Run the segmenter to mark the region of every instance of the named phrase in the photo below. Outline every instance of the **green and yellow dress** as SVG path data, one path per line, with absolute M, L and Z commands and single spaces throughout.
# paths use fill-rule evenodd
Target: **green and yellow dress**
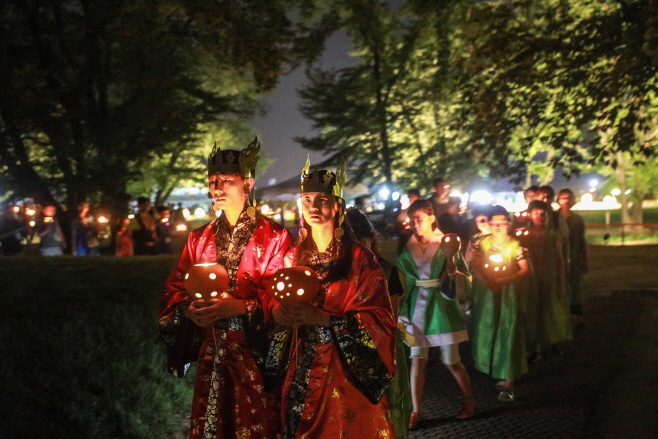
M 525 300 L 528 291 L 527 278 L 503 286 L 500 290 L 492 291 L 476 275 L 473 281 L 472 298 L 471 347 L 476 369 L 497 379 L 516 379 L 527 372 L 524 314 Z M 487 235 L 476 241 L 474 248 L 476 259 L 475 269 L 485 271 L 490 277 L 504 271 L 504 276 L 514 275 L 519 270 L 518 261 L 527 258 L 527 250 L 515 239 L 510 237 L 501 247 L 493 245 L 491 235 Z M 494 266 L 498 267 L 499 271 L 493 272 Z M 492 263 L 490 257 L 497 262 Z
M 456 299 L 457 289 L 456 282 L 449 279 L 443 282 L 438 282 L 446 268 L 447 256 L 440 250 L 439 245 L 443 235 L 437 228 L 432 236 L 427 247 L 423 250 L 413 235 L 404 250 L 397 259 L 397 267 L 404 274 L 406 294 L 402 303 L 399 320 L 404 324 L 408 333 L 414 337 L 416 347 L 433 347 L 454 344 L 469 340 L 464 317 Z M 461 255 L 458 251 L 454 260 L 458 271 L 465 275 L 462 294 L 470 288 L 471 276 Z

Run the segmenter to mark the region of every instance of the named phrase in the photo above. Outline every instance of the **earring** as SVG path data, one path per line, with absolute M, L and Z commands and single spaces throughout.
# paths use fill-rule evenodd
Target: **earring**
M 251 192 L 250 188 L 249 187 L 245 185 L 243 190 L 245 195 L 249 195 Z
M 339 223 L 338 227 L 334 230 L 334 237 L 336 240 L 339 247 L 342 243 L 341 244 L 341 239 L 344 234 L 344 229 L 342 228 L 342 224 L 344 220 L 345 216 L 344 212 L 343 214 L 340 215 L 339 219 Z
M 212 199 L 213 197 L 210 191 L 207 192 L 207 197 L 208 199 Z

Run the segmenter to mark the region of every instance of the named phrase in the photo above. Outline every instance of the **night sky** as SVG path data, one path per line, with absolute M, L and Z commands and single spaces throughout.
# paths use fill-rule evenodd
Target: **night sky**
M 265 117 L 259 117 L 252 120 L 252 125 L 256 130 L 261 141 L 262 148 L 268 156 L 277 160 L 263 174 L 257 177 L 257 186 L 264 187 L 269 186 L 270 180 L 275 178 L 278 183 L 300 174 L 306 160 L 307 154 L 311 153 L 311 162 L 316 163 L 322 160 L 322 154 L 303 149 L 293 138 L 299 136 L 312 136 L 311 122 L 303 117 L 299 110 L 300 100 L 297 91 L 306 81 L 304 66 L 298 68 L 290 74 L 281 78 L 277 87 L 274 92 L 263 99 L 268 111 Z M 324 68 L 339 68 L 351 66 L 356 64 L 356 59 L 348 55 L 352 48 L 350 38 L 343 33 L 338 33 L 328 39 L 322 59 L 314 66 Z

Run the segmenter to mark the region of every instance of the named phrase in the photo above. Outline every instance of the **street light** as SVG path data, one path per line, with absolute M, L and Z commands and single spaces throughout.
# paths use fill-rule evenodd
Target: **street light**
M 599 183 L 597 179 L 593 179 L 589 181 L 591 182 L 589 183 L 592 188 L 596 188 L 597 187 Z

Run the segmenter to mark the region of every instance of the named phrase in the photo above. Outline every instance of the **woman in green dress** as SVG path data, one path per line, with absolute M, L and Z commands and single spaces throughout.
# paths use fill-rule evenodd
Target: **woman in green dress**
M 528 230 L 529 234 L 524 236 L 524 242 L 528 248 L 531 265 L 533 270 L 532 287 L 526 304 L 527 326 L 527 336 L 528 344 L 534 348 L 531 361 L 538 359 L 543 347 L 550 347 L 556 352 L 561 352 L 556 344 L 572 340 L 572 335 L 568 297 L 566 290 L 563 251 L 564 240 L 558 227 L 554 225 L 553 221 L 548 221 L 551 210 L 547 204 L 538 200 L 531 202 L 528 209 L 531 220 Z
M 498 398 L 502 401 L 514 401 L 514 381 L 527 371 L 523 316 L 524 312 L 524 300 L 527 293 L 526 281 L 528 272 L 527 252 L 520 242 L 509 235 L 510 222 L 508 213 L 503 206 L 494 206 L 487 217 L 491 234 L 483 237 L 474 243 L 474 260 L 472 266 L 474 270 L 471 344 L 475 367 L 482 372 L 501 380 L 496 386 L 500 392 Z
M 567 290 L 570 302 L 570 309 L 575 328 L 580 328 L 584 327 L 583 314 L 584 293 L 582 287 L 582 276 L 588 271 L 587 254 L 587 244 L 585 238 L 585 224 L 582 216 L 575 213 L 570 209 L 576 204 L 575 195 L 571 189 L 561 189 L 558 195 L 558 203 L 560 207 L 560 213 L 566 220 L 569 230 L 569 269 L 566 278 L 566 282 Z
M 409 207 L 408 214 L 413 234 L 402 252 L 397 259 L 397 266 L 404 276 L 406 293 L 400 312 L 399 321 L 403 323 L 407 332 L 414 338 L 414 345 L 411 349 L 411 358 L 412 362 L 410 372 L 413 409 L 410 422 L 410 429 L 415 428 L 422 418 L 422 396 L 425 379 L 425 368 L 430 347 L 440 347 L 442 360 L 455 378 L 460 388 L 463 399 L 463 407 L 457 416 L 463 419 L 472 417 L 476 410 L 476 404 L 471 394 L 471 386 L 468 374 L 459 357 L 458 343 L 469 340 L 465 321 L 460 309 L 458 300 L 470 286 L 471 278 L 461 253 L 456 254 L 453 262 L 449 261 L 439 246 L 443 235 L 439 230 L 431 203 L 426 200 L 417 200 Z

